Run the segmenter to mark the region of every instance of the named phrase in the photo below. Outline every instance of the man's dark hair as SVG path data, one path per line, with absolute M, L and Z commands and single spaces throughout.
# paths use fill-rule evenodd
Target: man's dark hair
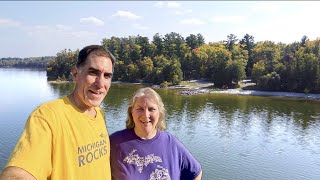
M 113 67 L 113 69 L 116 61 L 116 60 L 114 56 L 112 55 L 110 51 L 102 46 L 98 45 L 90 45 L 85 47 L 79 52 L 78 59 L 76 65 L 76 67 L 80 67 L 84 65 L 86 61 L 88 56 L 91 54 L 93 54 L 97 56 L 101 56 L 106 57 L 111 59 Z

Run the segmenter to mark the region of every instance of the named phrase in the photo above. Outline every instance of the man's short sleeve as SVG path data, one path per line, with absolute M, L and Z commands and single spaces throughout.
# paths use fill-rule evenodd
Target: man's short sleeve
M 42 116 L 38 115 L 32 114 L 26 123 L 25 128 L 15 148 L 10 157 L 6 167 L 11 166 L 15 166 L 23 169 L 31 174 L 38 179 L 46 179 L 51 174 L 52 164 L 51 158 L 52 146 L 52 132 L 50 127 L 48 123 Z

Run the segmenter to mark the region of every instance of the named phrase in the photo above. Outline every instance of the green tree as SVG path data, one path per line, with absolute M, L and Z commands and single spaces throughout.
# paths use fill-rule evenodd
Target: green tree
M 155 56 L 153 60 L 154 66 L 153 70 L 150 76 L 150 82 L 152 82 L 156 84 L 160 84 L 166 80 L 167 78 L 168 80 L 168 75 L 170 72 L 168 68 L 166 68 L 170 66 L 170 61 L 163 55 L 159 55 L 161 56 Z
M 198 33 L 197 35 L 191 34 L 187 37 L 186 38 L 186 43 L 187 45 L 191 50 L 199 47 L 204 44 L 205 44 L 205 40 L 203 36 L 201 35 L 203 34 Z
M 118 81 L 118 80 L 120 81 L 126 79 L 123 77 L 125 77 L 127 72 L 126 71 L 126 67 L 124 63 L 124 61 L 118 60 L 117 60 L 115 65 L 112 79 L 114 81 Z
M 207 66 L 206 71 L 206 77 L 212 81 L 216 87 L 222 87 L 226 85 L 230 85 L 232 83 L 230 77 L 228 73 L 227 67 L 228 61 L 232 61 L 230 51 L 228 51 L 224 45 L 220 43 L 211 43 L 208 45 L 204 45 L 199 48 L 199 51 L 203 51 L 207 54 L 208 58 L 206 61 Z
M 164 53 L 168 58 L 172 58 L 176 57 L 180 59 L 184 58 L 185 53 L 187 46 L 184 39 L 179 33 L 172 32 L 170 33 L 165 35 L 163 39 L 165 49 Z
M 262 42 L 258 42 L 253 50 L 253 56 L 254 62 L 263 61 L 265 62 L 266 69 L 268 73 L 271 73 L 273 71 L 275 71 L 275 66 L 279 63 L 280 59 L 280 50 L 279 45 L 278 45 L 271 41 L 264 41 Z
M 124 80 L 130 82 L 138 82 L 140 78 L 139 74 L 139 70 L 137 65 L 133 63 L 134 64 L 130 64 L 126 66 L 126 76 L 124 76 Z
M 147 37 L 143 37 L 139 35 L 136 38 L 136 44 L 140 46 L 141 48 L 141 56 L 142 58 L 147 57 L 152 57 L 154 54 L 155 53 L 153 48 L 149 42 L 149 38 Z
M 180 83 L 183 78 L 182 75 L 181 65 L 178 59 L 173 59 L 170 63 L 170 64 L 168 68 L 170 73 L 169 74 L 168 79 L 164 79 L 167 81 L 173 84 L 174 85 L 176 85 Z
M 244 64 L 240 61 L 228 61 L 227 68 L 227 70 L 229 74 L 229 80 L 227 81 L 231 82 L 230 81 L 235 83 L 238 84 L 238 82 L 242 80 L 246 77 L 245 72 L 245 68 Z
M 257 84 L 258 88 L 265 90 L 278 91 L 281 89 L 281 82 L 280 75 L 275 72 L 272 72 L 260 77 Z
M 57 77 L 66 77 L 64 78 L 70 80 L 72 79 L 70 75 L 71 70 L 72 66 L 74 66 L 77 60 L 78 55 L 80 50 L 72 51 L 69 49 L 65 49 L 60 52 L 58 52 L 55 59 L 48 64 L 47 71 L 47 76 L 48 80 L 55 80 L 59 78 Z
M 228 50 L 231 51 L 232 51 L 238 40 L 236 36 L 237 35 L 231 34 L 227 36 L 227 40 L 225 41 L 225 45 Z
M 197 35 L 198 47 L 200 47 L 200 46 L 205 44 L 205 39 L 201 33 L 198 33 Z
M 252 82 L 258 83 L 257 82 L 259 79 L 261 77 L 267 73 L 267 72 L 264 61 L 259 61 L 253 65 L 252 74 Z
M 208 55 L 203 51 L 201 51 L 197 48 L 186 54 L 184 59 L 181 62 L 181 68 L 183 72 L 184 78 L 185 79 L 187 80 L 192 79 L 205 78 L 206 69 L 207 67 L 206 63 L 208 58 Z
M 193 34 L 191 34 L 187 37 L 186 38 L 186 43 L 188 46 L 189 47 L 192 49 L 194 49 L 198 47 L 198 43 L 197 36 Z
M 246 34 L 243 39 L 240 40 L 240 44 L 242 45 L 243 49 L 245 49 L 248 53 L 248 62 L 246 66 L 246 75 L 247 77 L 251 77 L 251 73 L 253 66 L 253 49 L 255 46 L 254 37 L 252 35 Z
M 50 56 L 46 56 L 42 57 L 35 57 L 23 58 L 13 57 L 1 58 L 0 61 L 0 67 L 19 67 L 38 68 L 46 68 L 49 62 L 52 61 L 56 57 Z
M 300 45 L 301 47 L 305 47 L 307 41 L 309 41 L 308 37 L 304 35 L 301 39 Z
M 156 48 L 155 49 L 155 56 L 163 55 L 165 50 L 163 39 L 161 35 L 158 34 L 160 33 L 156 33 L 153 37 L 152 45 L 153 44 L 154 44 Z
M 101 42 L 103 46 L 109 50 L 114 56 L 117 59 L 119 59 L 119 52 L 118 52 L 120 48 L 120 38 L 113 36 L 109 39 L 105 38 L 103 38 Z
M 144 57 L 143 61 L 138 62 L 138 65 L 140 76 L 141 77 L 143 81 L 148 81 L 149 77 L 150 76 L 152 72 L 154 67 L 152 59 L 149 57 Z

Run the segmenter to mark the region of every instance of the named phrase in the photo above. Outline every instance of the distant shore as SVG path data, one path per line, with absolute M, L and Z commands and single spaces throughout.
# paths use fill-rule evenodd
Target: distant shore
M 249 90 L 245 90 L 241 89 L 241 88 L 255 85 L 252 83 L 243 83 L 241 84 L 239 89 L 214 89 L 213 87 L 213 83 L 207 81 L 197 80 L 192 80 L 187 82 L 192 83 L 192 85 L 179 85 L 166 87 L 166 88 L 171 89 L 180 89 L 182 90 L 177 93 L 180 95 L 188 95 L 213 94 L 224 94 L 237 95 L 258 96 L 275 96 L 279 97 L 298 98 L 320 100 L 320 94 L 306 93 L 287 92 L 271 91 Z M 133 83 L 117 81 L 115 81 L 111 83 L 122 84 L 136 84 L 150 85 L 152 84 L 137 83 Z M 71 81 L 49 81 L 49 83 L 66 83 Z M 160 86 L 158 85 L 152 85 L 153 88 L 160 88 Z
M 251 90 L 245 90 L 241 89 L 243 88 L 256 85 L 253 83 L 240 82 L 240 88 L 238 89 L 213 89 L 213 83 L 203 82 L 195 80 L 195 82 L 200 85 L 189 87 L 185 87 L 186 89 L 179 92 L 179 94 L 183 95 L 187 95 L 208 94 L 226 94 L 237 95 L 258 96 L 275 96 L 279 97 L 298 98 L 320 100 L 320 94 L 306 93 L 287 92 L 275 91 L 271 91 Z
M 297 98 L 312 99 L 316 100 L 320 100 L 320 94 L 304 93 L 286 92 L 268 91 L 248 90 L 231 89 L 223 90 L 215 90 L 203 89 L 200 89 L 196 90 L 184 90 L 179 93 L 182 95 L 188 95 L 207 94 L 225 94 L 240 95 L 259 96 L 275 96 L 282 97 Z
M 66 83 L 70 83 L 73 81 L 67 81 L 55 80 L 46 81 L 49 83 L 56 84 Z

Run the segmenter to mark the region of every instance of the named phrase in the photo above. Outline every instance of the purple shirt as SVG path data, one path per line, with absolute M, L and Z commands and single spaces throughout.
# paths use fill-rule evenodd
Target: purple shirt
M 168 133 L 163 131 L 158 131 L 154 138 L 146 140 L 139 137 L 134 133 L 133 129 L 126 129 L 113 133 L 110 137 L 111 150 L 110 153 L 112 177 L 113 180 L 137 180 L 135 179 L 148 180 L 162 179 L 165 180 L 178 180 L 182 179 L 184 180 L 193 179 L 199 175 L 201 168 L 200 164 L 176 138 Z

